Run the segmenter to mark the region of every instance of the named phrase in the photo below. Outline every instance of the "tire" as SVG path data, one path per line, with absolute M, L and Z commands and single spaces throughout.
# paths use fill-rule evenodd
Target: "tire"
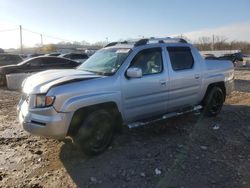
M 83 151 L 85 153 L 88 155 L 96 155 L 103 152 L 110 144 L 112 141 L 114 133 L 114 122 L 113 118 L 111 114 L 104 110 L 100 109 L 101 110 L 96 110 L 89 113 L 83 121 L 77 133 L 73 138 L 73 139 L 77 146 L 79 146 Z
M 216 86 L 212 88 L 208 94 L 205 99 L 204 110 L 204 115 L 209 117 L 213 117 L 218 115 L 220 112 L 222 108 L 225 98 L 224 94 L 221 88 Z

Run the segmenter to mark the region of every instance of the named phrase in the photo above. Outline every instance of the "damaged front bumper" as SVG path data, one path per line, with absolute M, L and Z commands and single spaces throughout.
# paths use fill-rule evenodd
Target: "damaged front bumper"
M 31 134 L 59 139 L 64 139 L 67 134 L 68 129 L 73 115 L 73 113 L 61 113 L 56 111 L 53 106 L 45 108 L 32 108 L 34 109 L 29 108 L 29 103 L 25 100 L 21 99 L 17 107 L 17 109 L 19 121 L 22 126 L 26 131 L 31 133 Z

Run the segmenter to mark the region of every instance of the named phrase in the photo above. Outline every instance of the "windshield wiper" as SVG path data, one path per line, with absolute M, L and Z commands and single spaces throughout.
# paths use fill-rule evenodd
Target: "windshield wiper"
M 109 76 L 113 75 L 113 73 L 101 72 L 95 72 L 95 74 L 100 75 Z
M 79 70 L 88 72 L 95 73 L 96 75 L 97 72 L 91 70 L 81 69 L 77 69 Z
M 99 75 L 109 76 L 113 75 L 113 73 L 101 72 L 91 70 L 81 69 L 80 70 L 93 73 Z

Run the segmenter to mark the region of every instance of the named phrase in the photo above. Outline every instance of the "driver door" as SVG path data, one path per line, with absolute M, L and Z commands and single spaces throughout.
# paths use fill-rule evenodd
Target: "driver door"
M 167 83 L 169 79 L 168 74 L 164 66 L 162 51 L 161 47 L 145 49 L 136 54 L 129 67 L 136 67 L 142 70 L 142 78 L 130 78 L 126 77 L 126 73 L 122 80 L 123 106 L 126 119 L 128 123 L 140 120 L 147 119 L 154 116 L 162 114 L 166 111 L 167 99 L 168 98 L 167 93 L 168 87 Z

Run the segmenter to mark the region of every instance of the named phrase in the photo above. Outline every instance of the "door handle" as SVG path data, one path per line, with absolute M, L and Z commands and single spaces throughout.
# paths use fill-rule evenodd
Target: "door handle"
M 161 83 L 159 84 L 165 86 L 166 84 L 166 80 L 160 80 L 159 82 Z
M 199 79 L 200 77 L 200 75 L 199 74 L 195 74 L 195 79 Z

